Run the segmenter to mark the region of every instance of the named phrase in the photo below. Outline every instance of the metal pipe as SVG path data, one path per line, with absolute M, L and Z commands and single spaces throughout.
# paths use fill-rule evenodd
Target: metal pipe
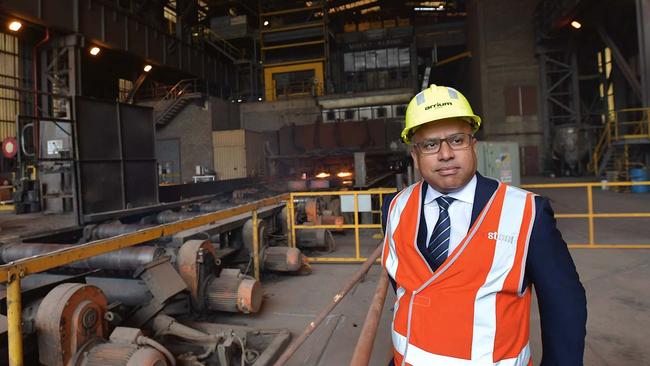
M 156 221 L 160 224 L 166 224 L 195 217 L 199 214 L 195 213 L 185 212 L 176 212 L 169 210 L 161 212 L 156 216 Z
M 258 217 L 257 210 L 253 210 L 252 215 L 252 224 L 253 236 L 252 240 L 253 244 L 253 253 L 254 275 L 256 280 L 260 281 L 260 241 L 258 227 Z
M 33 108 L 35 120 L 34 131 L 34 154 L 37 158 L 40 157 L 40 130 L 38 120 L 38 76 L 38 71 L 37 52 L 38 48 L 44 44 L 49 41 L 50 36 L 49 32 L 49 28 L 45 28 L 45 37 L 42 39 L 33 47 L 32 52 L 33 82 L 34 104 Z
M 126 270 L 132 271 L 143 265 L 151 262 L 164 254 L 164 249 L 155 247 L 143 246 L 139 247 L 127 248 L 104 254 L 68 264 L 62 268 L 91 269 Z M 0 259 L 3 263 L 7 263 L 21 259 L 34 256 L 41 255 L 60 249 L 74 247 L 74 245 L 32 243 L 20 243 L 18 244 L 9 244 L 0 248 Z
M 324 308 L 314 321 L 310 322 L 307 327 L 300 336 L 293 341 L 287 348 L 274 364 L 274 366 L 280 366 L 284 365 L 305 341 L 322 322 L 326 317 L 338 304 L 345 295 L 363 278 L 375 261 L 382 254 L 383 245 L 380 243 L 375 250 L 363 264 L 361 267 L 333 298 L 332 302 Z
M 385 301 L 388 287 L 388 278 L 384 269 L 382 269 L 376 291 L 366 317 L 351 361 L 349 366 L 367 366 L 369 363 L 381 315 Z
M 228 207 L 228 204 L 224 203 L 216 202 L 208 202 L 210 203 L 205 203 L 200 205 L 199 207 L 199 211 L 202 212 L 210 212 L 219 211 L 224 209 Z
M 103 239 L 134 232 L 140 230 L 149 228 L 155 225 L 135 224 L 107 223 L 109 224 L 101 224 L 96 226 L 92 228 L 91 232 L 91 236 L 93 240 L 99 239 Z
M 7 288 L 7 312 L 8 334 L 9 362 L 9 366 L 23 366 L 23 348 L 22 325 L 22 314 L 21 296 L 20 277 L 15 273 L 10 273 Z

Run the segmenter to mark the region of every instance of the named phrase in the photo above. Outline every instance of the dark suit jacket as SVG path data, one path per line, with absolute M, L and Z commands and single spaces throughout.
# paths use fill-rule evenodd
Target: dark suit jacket
M 585 291 L 581 284 L 566 243 L 557 229 L 553 211 L 547 199 L 537 195 L 535 199 L 536 207 L 536 214 L 529 244 L 524 285 L 533 284 L 538 300 L 541 322 L 543 353 L 541 366 L 574 366 L 583 364 L 584 341 L 586 333 L 586 321 L 587 315 Z M 497 188 L 497 181 L 484 177 L 477 173 L 477 182 L 470 226 L 472 225 Z M 427 230 L 425 220 L 421 220 L 421 224 L 418 233 L 418 246 L 425 247 Z M 382 224 L 385 230 L 388 209 L 394 195 L 385 197 L 382 208 Z

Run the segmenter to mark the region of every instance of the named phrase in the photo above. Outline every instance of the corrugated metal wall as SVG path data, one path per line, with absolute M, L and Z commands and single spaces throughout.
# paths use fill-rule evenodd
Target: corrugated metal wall
M 17 38 L 7 34 L 0 33 L 0 140 L 12 136 L 16 136 L 15 127 L 15 121 L 18 110 L 19 96 L 17 90 L 8 88 L 19 88 L 19 69 L 18 42 Z

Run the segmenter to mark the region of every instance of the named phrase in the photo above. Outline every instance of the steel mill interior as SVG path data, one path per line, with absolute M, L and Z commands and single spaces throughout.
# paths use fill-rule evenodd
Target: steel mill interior
M 0 365 L 89 366 L 169 366 L 492 365 L 593 366 L 650 365 L 650 178 L 650 0 L 2 0 L 0 10 Z M 549 345 L 562 334 L 549 332 L 538 284 L 524 281 L 530 309 L 521 322 L 529 358 L 500 360 L 490 347 L 489 361 L 478 361 L 471 333 L 467 354 L 428 353 L 438 346 L 418 346 L 418 334 L 401 336 L 402 296 L 418 306 L 419 291 L 404 290 L 406 255 L 392 246 L 411 245 L 418 252 L 418 239 L 403 239 L 413 217 L 408 205 L 434 173 L 421 170 L 423 163 L 462 151 L 473 155 L 477 171 L 505 192 L 527 192 L 527 203 L 550 202 L 550 218 L 560 231 L 585 292 L 587 315 L 584 345 L 566 344 L 567 352 L 583 352 L 582 362 L 552 360 L 558 350 Z M 480 121 L 468 115 L 439 118 L 470 123 L 473 132 L 409 142 L 429 130 L 412 121 L 422 113 L 436 113 L 453 103 L 426 97 L 442 89 L 453 102 L 466 99 Z M 474 228 L 460 237 L 465 246 L 442 257 L 448 269 L 465 248 L 481 244 L 472 237 L 498 200 L 496 192 Z M 531 234 L 514 237 L 495 231 L 491 242 L 527 250 Z M 501 316 L 474 311 L 474 328 L 482 316 L 496 318 L 491 342 L 502 333 Z M 439 302 L 425 298 L 432 315 L 446 299 L 442 291 Z M 526 220 L 504 208 L 500 221 Z M 393 273 L 387 258 L 394 255 L 405 262 Z M 559 273 L 552 256 L 545 271 Z M 450 216 L 439 202 L 435 217 Z M 438 222 L 430 235 L 447 230 Z M 498 287 L 495 309 L 505 288 Z M 430 267 L 433 282 L 440 270 Z

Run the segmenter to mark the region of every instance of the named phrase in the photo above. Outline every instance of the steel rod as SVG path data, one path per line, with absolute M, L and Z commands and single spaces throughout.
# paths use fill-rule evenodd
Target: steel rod
M 293 341 L 274 364 L 274 366 L 281 366 L 285 364 L 313 332 L 323 321 L 326 317 L 340 302 L 359 281 L 363 278 L 375 261 L 381 255 L 383 246 L 380 244 L 354 275 L 350 279 L 333 298 L 332 300 L 321 312 L 307 327 L 300 336 Z
M 361 333 L 354 351 L 350 366 L 366 366 L 369 364 L 376 335 L 379 324 L 379 322 L 386 298 L 389 280 L 385 271 L 382 267 L 377 288 L 362 328 Z

